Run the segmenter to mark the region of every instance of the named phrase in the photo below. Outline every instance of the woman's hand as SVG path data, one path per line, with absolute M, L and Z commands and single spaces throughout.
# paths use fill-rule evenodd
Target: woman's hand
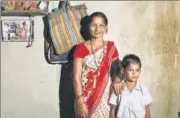
M 77 111 L 78 115 L 79 115 L 84 118 L 88 118 L 88 107 L 86 103 L 84 102 L 84 98 L 85 97 L 81 96 L 77 98 L 76 101 L 77 107 Z
M 81 103 L 83 104 L 78 105 L 78 109 L 76 110 L 78 110 L 78 114 L 82 117 L 84 118 L 88 118 L 88 108 L 86 103 Z
M 124 90 L 124 85 L 125 87 L 124 82 L 115 82 L 117 83 L 113 83 L 113 88 L 114 90 L 116 95 L 117 95 L 121 94 Z
M 121 94 L 124 89 L 125 86 L 124 81 L 120 81 L 120 78 L 119 77 L 115 77 L 113 81 L 113 86 L 112 86 L 114 91 L 115 91 L 116 96 L 117 95 Z

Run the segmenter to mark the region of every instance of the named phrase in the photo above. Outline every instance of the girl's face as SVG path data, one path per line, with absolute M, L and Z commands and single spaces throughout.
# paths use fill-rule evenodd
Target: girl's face
M 104 24 L 104 19 L 103 18 L 99 16 L 95 16 L 95 18 L 94 16 L 90 24 L 89 29 L 90 33 L 92 38 L 102 38 L 104 35 L 107 29 L 107 27 L 105 23 Z
M 141 69 L 139 64 L 137 63 L 130 63 L 124 70 L 124 74 L 126 78 L 127 81 L 132 82 L 136 82 L 138 79 L 140 75 Z

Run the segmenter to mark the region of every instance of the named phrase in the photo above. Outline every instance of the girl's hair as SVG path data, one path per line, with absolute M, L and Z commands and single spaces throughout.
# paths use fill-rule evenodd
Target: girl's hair
M 124 69 L 128 67 L 127 66 L 131 63 L 134 63 L 139 64 L 139 65 L 141 69 L 141 61 L 139 57 L 134 54 L 129 54 L 125 56 L 124 57 L 122 61 L 122 64 Z
M 26 25 L 26 22 L 23 22 L 23 25 Z
M 110 71 L 110 75 L 113 80 L 115 77 L 119 77 L 122 81 L 124 78 L 122 71 L 123 68 L 121 60 L 117 59 L 112 63 Z
M 89 17 L 89 25 L 91 23 L 94 17 L 98 16 L 103 18 L 104 20 L 105 25 L 108 25 L 108 20 L 105 14 L 101 12 L 93 12 Z

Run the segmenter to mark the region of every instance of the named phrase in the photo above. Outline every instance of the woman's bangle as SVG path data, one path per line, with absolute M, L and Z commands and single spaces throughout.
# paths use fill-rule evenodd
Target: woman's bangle
M 76 100 L 80 98 L 81 97 L 83 97 L 82 93 L 81 95 L 80 95 L 75 98 Z
M 84 102 L 83 102 L 80 104 L 77 105 L 80 106 L 86 103 Z

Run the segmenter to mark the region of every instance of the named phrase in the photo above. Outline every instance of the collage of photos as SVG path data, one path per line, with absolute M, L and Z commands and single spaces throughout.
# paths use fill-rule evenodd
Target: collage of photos
M 31 20 L 2 20 L 2 41 L 16 41 L 14 42 L 18 41 L 22 42 L 27 41 L 32 41 L 33 39 L 33 21 Z

